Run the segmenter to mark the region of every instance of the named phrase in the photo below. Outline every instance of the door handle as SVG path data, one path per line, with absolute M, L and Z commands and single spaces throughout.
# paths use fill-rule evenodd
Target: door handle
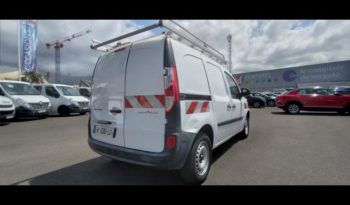
M 231 108 L 235 109 L 236 107 L 236 105 L 234 104 L 230 106 L 232 107 Z
M 119 109 L 113 108 L 109 111 L 112 113 L 118 113 L 116 114 L 123 112 Z
M 231 105 L 229 103 L 227 106 L 227 111 L 230 111 L 231 109 Z

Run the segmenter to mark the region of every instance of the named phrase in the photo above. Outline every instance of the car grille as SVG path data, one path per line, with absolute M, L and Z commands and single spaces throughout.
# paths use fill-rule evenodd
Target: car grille
M 13 110 L 11 111 L 0 111 L 0 114 L 6 115 L 11 114 L 14 112 Z
M 87 102 L 78 102 L 79 106 L 85 108 L 83 107 L 88 107 L 89 103 Z
M 12 107 L 11 103 L 10 105 L 0 105 L 0 108 L 11 108 Z
M 31 107 L 36 110 L 43 109 L 48 109 L 49 103 L 30 103 Z

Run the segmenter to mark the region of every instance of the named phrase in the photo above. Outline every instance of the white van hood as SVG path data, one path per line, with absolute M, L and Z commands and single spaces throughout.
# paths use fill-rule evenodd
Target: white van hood
M 10 99 L 6 97 L 0 96 L 0 105 L 12 105 L 13 104 L 11 99 Z
M 21 99 L 26 102 L 29 103 L 33 103 L 44 102 L 42 103 L 50 102 L 49 99 L 41 95 L 12 95 L 13 99 L 18 100 L 16 99 Z
M 89 102 L 89 99 L 85 98 L 87 97 L 79 96 L 63 96 L 66 98 L 73 101 L 80 102 Z

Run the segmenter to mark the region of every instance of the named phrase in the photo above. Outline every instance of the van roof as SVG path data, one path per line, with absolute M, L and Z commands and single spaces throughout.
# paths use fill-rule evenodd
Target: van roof
M 221 63 L 211 58 L 207 53 L 203 53 L 200 49 L 196 49 L 196 47 L 193 47 L 187 43 L 185 43 L 186 41 L 179 40 L 176 36 L 171 35 L 171 33 L 163 33 L 161 34 L 137 40 L 133 42 L 129 42 L 125 43 L 120 46 L 115 47 L 102 56 L 110 55 L 111 54 L 117 50 L 118 50 L 131 45 L 137 45 L 150 43 L 150 42 L 163 40 L 165 38 L 169 38 L 182 44 L 190 48 L 200 52 L 206 56 L 210 59 L 217 63 L 221 65 L 224 70 L 229 72 L 226 66 L 224 66 L 224 63 Z
M 168 32 L 164 32 L 167 36 L 172 35 L 176 35 L 178 39 L 184 40 L 185 42 L 189 43 L 191 48 L 198 48 L 195 50 L 200 50 L 200 52 L 205 53 L 208 57 L 213 59 L 221 64 L 226 64 L 225 56 L 217 50 L 212 47 L 182 26 L 174 21 L 172 20 L 159 20 L 158 23 L 153 24 L 148 26 L 126 34 L 111 39 L 104 42 L 100 42 L 94 46 L 94 44 L 90 46 L 91 49 L 95 49 L 99 48 L 103 46 L 107 52 L 117 47 L 122 48 L 118 46 L 123 38 L 124 39 L 159 27 L 167 28 Z M 110 46 L 109 44 L 115 42 L 119 43 L 115 46 Z M 112 47 L 112 49 L 108 49 L 105 47 Z
M 9 80 L 0 80 L 0 82 L 14 83 L 25 84 L 31 84 L 28 82 L 21 81 Z
M 74 86 L 63 84 L 48 83 L 38 84 L 32 83 L 32 85 L 41 86 L 48 85 L 63 86 L 72 87 Z

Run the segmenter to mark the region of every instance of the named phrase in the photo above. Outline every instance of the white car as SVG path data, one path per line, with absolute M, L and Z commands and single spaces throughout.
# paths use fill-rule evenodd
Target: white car
M 5 94 L 0 92 L 0 121 L 7 120 L 14 118 L 15 110 L 15 108 L 13 102 L 9 98 L 2 96 Z
M 4 95 L 6 97 L 10 98 L 13 102 L 15 106 L 15 117 L 35 117 L 44 118 L 48 115 L 48 111 L 50 107 L 50 103 L 49 99 L 41 95 L 32 87 L 30 83 L 17 81 L 0 80 L 0 90 Z
M 246 138 L 249 133 L 249 110 L 247 100 L 243 97 L 250 92 L 246 90 L 241 90 L 231 74 L 227 70 L 225 65 L 220 63 L 196 49 L 177 40 L 172 35 L 162 34 L 161 35 L 123 45 L 100 57 L 96 65 L 93 76 L 90 118 L 88 143 L 93 150 L 105 156 L 126 162 L 172 170 L 178 170 L 182 179 L 191 184 L 202 183 L 206 178 L 210 169 L 212 158 L 212 150 L 216 148 L 237 134 L 242 138 Z
M 65 116 L 71 113 L 78 113 L 82 115 L 89 111 L 89 100 L 85 97 L 81 96 L 76 89 L 72 86 L 61 84 L 33 84 L 33 87 L 41 94 L 46 97 L 50 100 L 51 104 L 50 114 L 59 114 Z

